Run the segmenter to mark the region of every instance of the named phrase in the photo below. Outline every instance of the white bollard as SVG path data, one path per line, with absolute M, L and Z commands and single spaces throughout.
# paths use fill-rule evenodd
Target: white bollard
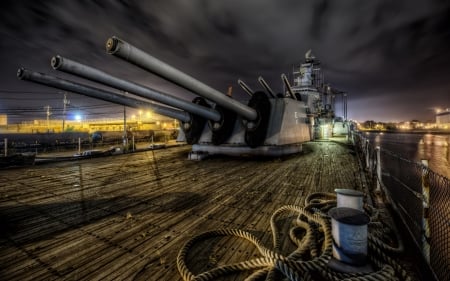
M 337 207 L 341 207 L 352 208 L 358 210 L 363 211 L 363 200 L 364 194 L 363 192 L 350 189 L 335 189 L 335 190 L 337 197 Z
M 334 207 L 328 213 L 331 218 L 332 225 L 333 249 L 333 258 L 350 265 L 358 266 L 362 266 L 366 265 L 367 259 L 368 241 L 367 237 L 368 233 L 368 229 L 367 225 L 371 219 L 362 211 L 351 208 L 339 207 Z

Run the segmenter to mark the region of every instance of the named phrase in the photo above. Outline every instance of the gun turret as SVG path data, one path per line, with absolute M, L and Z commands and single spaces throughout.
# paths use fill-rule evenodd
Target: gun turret
M 138 66 L 198 95 L 192 103 L 172 95 L 123 79 L 113 76 L 103 71 L 57 55 L 51 59 L 51 64 L 54 69 L 62 71 L 114 88 L 110 91 L 44 74 L 23 69 L 19 69 L 17 74 L 20 79 L 26 80 L 100 99 L 122 105 L 137 108 L 150 108 L 156 113 L 180 120 L 188 143 L 193 144 L 192 148 L 193 152 L 206 152 L 212 154 L 230 154 L 235 155 L 246 154 L 275 156 L 297 152 L 301 150 L 301 143 L 311 139 L 310 129 L 307 119 L 305 102 L 298 99 L 285 75 L 281 77 L 289 93 L 290 98 L 285 95 L 276 94 L 263 78 L 259 77 L 259 81 L 265 91 L 254 91 L 241 80 L 237 82 L 250 97 L 248 103 L 244 104 L 220 92 L 116 37 L 112 37 L 107 40 L 106 45 L 107 52 Z M 156 105 L 153 101 L 160 103 Z
M 222 117 L 220 122 L 210 123 L 213 133 L 213 144 L 219 144 L 226 140 L 232 132 L 236 118 L 236 114 L 240 116 L 245 120 L 246 126 L 246 134 L 245 138 L 248 145 L 254 147 L 261 145 L 264 141 L 267 130 L 270 114 L 270 104 L 269 99 L 266 94 L 262 92 L 258 92 L 252 95 L 252 96 L 247 106 L 231 98 L 203 83 L 173 67 L 148 54 L 125 41 L 113 36 L 107 40 L 106 45 L 107 52 L 155 74 L 161 77 L 216 103 L 215 109 L 221 113 Z

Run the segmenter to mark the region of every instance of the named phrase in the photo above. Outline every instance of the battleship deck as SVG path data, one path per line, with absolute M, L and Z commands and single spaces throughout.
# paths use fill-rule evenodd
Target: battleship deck
M 303 153 L 279 159 L 269 159 L 214 157 L 199 162 L 186 160 L 191 146 L 172 147 L 167 149 L 70 162 L 64 162 L 0 171 L 0 280 L 181 280 L 176 263 L 177 254 L 187 240 L 205 231 L 223 228 L 236 228 L 251 231 L 269 247 L 271 243 L 270 218 L 273 212 L 280 207 L 288 204 L 302 206 L 307 195 L 314 192 L 332 192 L 336 188 L 348 188 L 364 190 L 365 181 L 351 147 L 338 142 L 313 142 L 305 144 Z M 195 273 L 204 271 L 219 264 L 248 259 L 257 253 L 255 247 L 234 238 L 224 237 L 215 240 L 207 247 L 194 248 L 189 255 L 192 260 L 190 265 Z M 228 276 L 226 280 L 244 280 L 242 275 Z

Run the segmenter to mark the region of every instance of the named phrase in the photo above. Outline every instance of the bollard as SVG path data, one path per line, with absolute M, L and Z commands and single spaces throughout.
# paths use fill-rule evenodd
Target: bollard
M 365 273 L 373 271 L 371 267 L 367 262 L 368 241 L 367 237 L 368 233 L 368 225 L 370 218 L 362 211 L 356 209 L 343 207 L 336 207 L 331 209 L 328 213 L 331 218 L 331 225 L 333 242 L 332 249 L 333 258 L 329 262 L 328 266 L 338 271 L 345 272 L 360 272 Z
M 337 207 L 341 207 L 352 208 L 358 210 L 363 211 L 363 200 L 364 194 L 363 192 L 350 189 L 335 189 L 335 190 L 337 197 Z

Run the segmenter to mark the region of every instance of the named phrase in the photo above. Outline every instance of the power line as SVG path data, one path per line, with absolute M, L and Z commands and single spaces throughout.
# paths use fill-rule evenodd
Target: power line
M 26 94 L 58 94 L 58 90 L 57 92 L 47 91 L 34 91 L 12 90 L 0 90 L 0 93 L 9 93 Z

